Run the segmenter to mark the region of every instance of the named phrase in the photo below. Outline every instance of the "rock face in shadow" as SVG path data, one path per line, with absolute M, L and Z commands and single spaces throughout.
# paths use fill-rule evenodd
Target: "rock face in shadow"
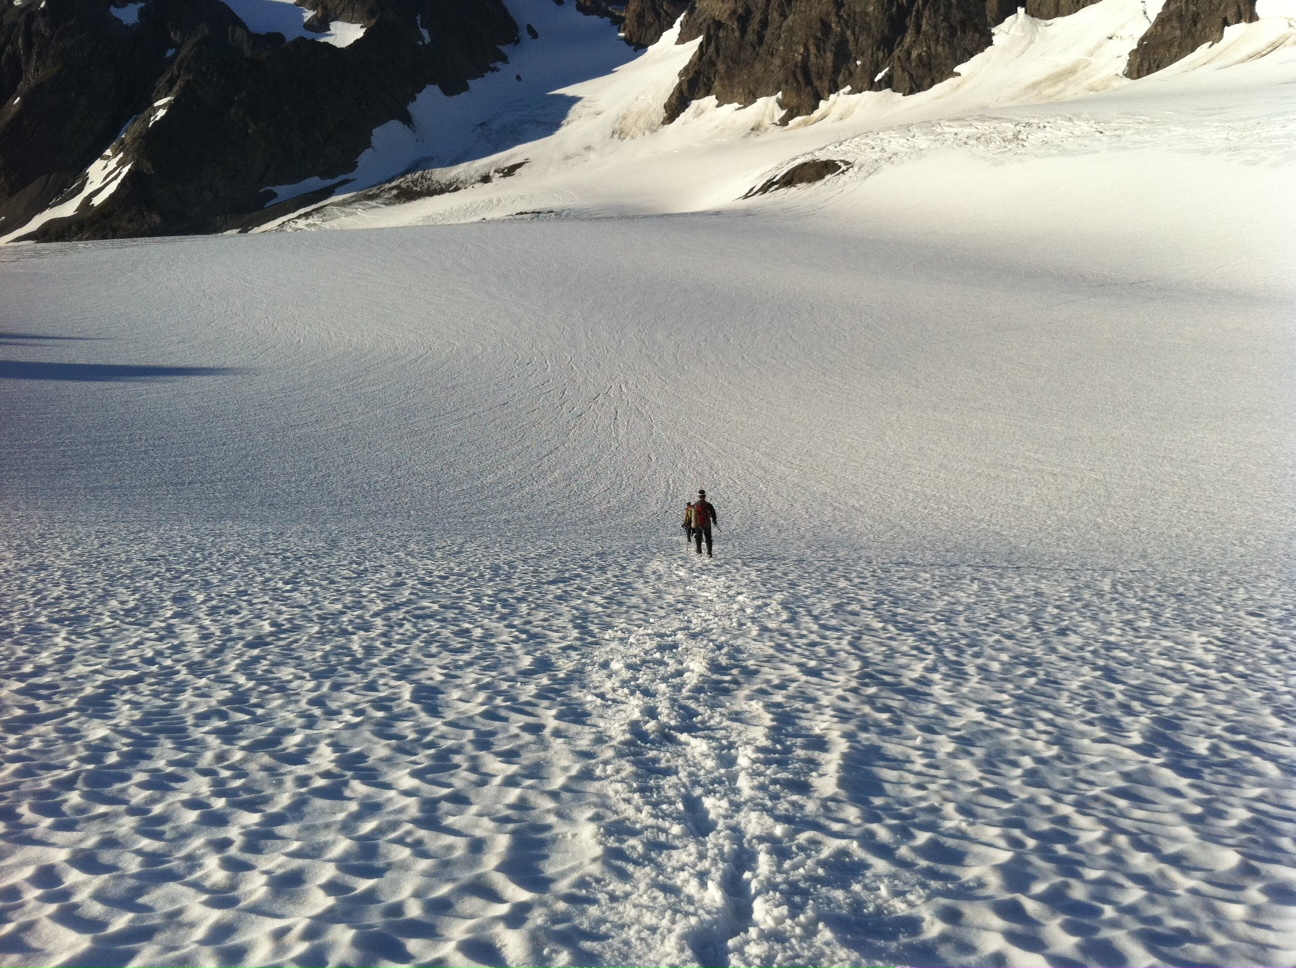
M 1071 15 L 1086 7 L 1098 2 L 1098 0 L 1028 0 L 1022 5 L 1030 16 L 1043 20 L 1049 20 Z
M 622 32 L 627 41 L 637 47 L 647 47 L 657 42 L 661 37 L 685 12 L 689 7 L 692 0 L 629 0 L 626 6 Z
M 952 76 L 956 67 L 991 45 L 993 28 L 1018 10 L 1019 0 L 694 0 L 681 27 L 681 42 L 702 39 L 665 108 L 666 121 L 675 120 L 694 100 L 714 95 L 720 103 L 748 104 L 781 91 L 784 120 L 813 112 L 824 98 L 847 88 L 854 92 L 889 89 L 905 95 L 925 90 Z M 1026 0 L 1026 11 L 1035 17 L 1049 18 L 1071 14 L 1097 0 Z M 641 0 L 641 6 L 661 12 L 666 0 Z M 647 32 L 636 37 L 636 43 L 651 42 Z
M 1126 75 L 1131 78 L 1140 78 L 1156 72 L 1183 58 L 1205 44 L 1221 41 L 1226 27 L 1258 20 L 1254 0 L 1168 0 L 1127 61 Z
M 40 241 L 217 231 L 254 223 L 275 196 L 267 187 L 344 178 L 370 143 L 372 129 L 393 120 L 409 121 L 407 106 L 429 84 L 456 94 L 506 56 L 499 47 L 518 42 L 518 29 L 501 0 L 313 0 L 310 27 L 323 30 L 334 17 L 367 25 L 365 35 L 345 49 L 303 38 L 288 43 L 280 34 L 254 34 L 221 0 L 159 0 L 117 8 L 131 24 L 114 14 L 109 0 L 46 0 L 21 6 L 7 5 L 0 19 L 0 234 L 8 234 L 61 198 L 72 198 L 87 184 L 83 173 L 92 163 L 115 188 L 97 207 L 84 204 L 72 215 L 45 223 L 30 236 Z

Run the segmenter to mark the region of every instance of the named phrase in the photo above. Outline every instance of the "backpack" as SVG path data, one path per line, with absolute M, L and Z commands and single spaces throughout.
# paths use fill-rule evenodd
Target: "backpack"
M 710 505 L 704 500 L 699 500 L 693 506 L 693 527 L 698 528 L 704 528 L 709 527 L 712 522 L 711 520 Z

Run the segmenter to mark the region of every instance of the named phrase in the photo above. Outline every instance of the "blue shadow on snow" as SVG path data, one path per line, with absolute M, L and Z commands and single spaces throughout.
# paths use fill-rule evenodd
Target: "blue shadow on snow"
M 0 379 L 44 381 L 97 382 L 126 382 L 187 377 L 206 377 L 235 375 L 246 372 L 243 368 L 160 366 L 124 364 L 98 364 L 0 360 Z
M 52 336 L 28 333 L 0 331 L 0 345 L 38 345 L 42 342 L 55 341 L 87 341 L 97 339 L 93 337 Z

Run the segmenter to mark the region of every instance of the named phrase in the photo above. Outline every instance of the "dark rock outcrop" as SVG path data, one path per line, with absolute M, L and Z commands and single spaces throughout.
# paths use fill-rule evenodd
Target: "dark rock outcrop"
M 7 7 L 0 16 L 0 129 L 0 233 L 25 222 L 70 187 L 121 130 L 125 122 L 138 110 L 165 64 L 165 38 L 144 37 L 111 15 L 107 3 L 90 0 L 55 0 L 42 6 Z M 214 21 L 216 30 L 235 25 L 237 20 L 222 6 L 230 21 L 224 24 Z
M 638 44 L 650 43 L 660 35 L 663 11 L 690 7 L 681 30 L 681 42 L 701 38 L 699 49 L 683 73 L 665 111 L 666 121 L 675 120 L 692 101 L 713 94 L 720 103 L 749 104 L 759 98 L 781 92 L 785 120 L 812 112 L 823 99 L 848 87 L 854 92 L 889 89 L 905 95 L 925 90 L 952 76 L 956 67 L 991 45 L 993 28 L 1018 10 L 1020 0 L 697 0 L 690 4 L 674 0 L 632 0 L 627 10 L 627 38 Z M 1024 0 L 1025 12 L 1043 20 L 1069 15 L 1099 0 Z M 629 30 L 631 23 L 645 25 L 632 37 Z
M 818 182 L 837 174 L 851 167 L 848 162 L 835 159 L 812 159 L 797 164 L 776 176 L 769 179 L 745 194 L 742 198 L 749 198 L 771 192 Z
M 38 241 L 216 231 L 253 224 L 275 198 L 267 187 L 344 178 L 369 144 L 372 129 L 395 119 L 409 123 L 408 105 L 427 85 L 455 95 L 506 57 L 499 47 L 518 42 L 518 29 L 500 0 L 308 0 L 316 22 L 339 15 L 368 26 L 363 38 L 344 48 L 306 39 L 286 43 L 283 35 L 253 33 L 219 0 L 154 0 L 136 8 L 138 21 L 130 26 L 113 16 L 108 0 L 44 0 L 42 4 L 6 5 L 0 25 L 0 233 L 11 231 L 61 198 L 73 196 L 84 183 L 83 171 L 111 145 L 121 177 L 114 191 L 96 207 L 84 205 L 72 216 L 47 222 L 30 236 Z
M 464 176 L 448 179 L 429 171 L 421 171 L 402 176 L 370 189 L 359 192 L 347 199 L 347 204 L 354 206 L 398 204 L 457 192 L 511 177 L 527 164 L 526 160 L 497 168 L 493 168 L 474 177 Z
M 323 32 L 334 21 L 363 25 L 367 27 L 376 21 L 383 11 L 382 0 L 307 0 L 301 5 L 312 11 L 312 15 L 307 22 L 307 28 Z
M 693 0 L 629 0 L 626 6 L 622 33 L 626 40 L 636 47 L 647 47 L 657 42 L 661 37 L 684 13 Z
M 1127 61 L 1126 75 L 1131 78 L 1140 78 L 1156 72 L 1183 58 L 1205 44 L 1219 42 L 1227 26 L 1256 21 L 1255 0 L 1168 0 Z
M 666 120 L 677 118 L 692 101 L 712 94 L 722 103 L 750 104 L 758 98 L 781 92 L 786 119 L 812 112 L 828 96 L 848 87 L 855 92 L 889 88 L 905 95 L 926 89 L 951 76 L 955 67 L 990 45 L 993 27 L 1017 9 L 1017 0 L 696 0 L 681 27 L 681 41 L 702 40 L 666 106 Z
M 1100 0 L 1027 0 L 1023 5 L 1027 14 L 1041 20 L 1049 20 L 1071 15 L 1086 7 L 1098 2 Z
M 600 17 L 619 25 L 623 22 L 625 15 L 625 0 L 576 0 L 576 10 L 588 16 Z

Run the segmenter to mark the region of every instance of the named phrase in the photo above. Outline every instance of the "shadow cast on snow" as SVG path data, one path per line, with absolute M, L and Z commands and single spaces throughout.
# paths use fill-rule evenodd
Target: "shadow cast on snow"
M 94 341 L 97 337 L 54 336 L 29 333 L 0 331 L 0 345 L 39 345 L 44 342 L 85 341 Z
M 247 372 L 244 368 L 160 366 L 124 364 L 93 364 L 0 360 L 0 379 L 44 381 L 95 382 L 127 382 L 188 377 L 204 377 L 236 375 Z

